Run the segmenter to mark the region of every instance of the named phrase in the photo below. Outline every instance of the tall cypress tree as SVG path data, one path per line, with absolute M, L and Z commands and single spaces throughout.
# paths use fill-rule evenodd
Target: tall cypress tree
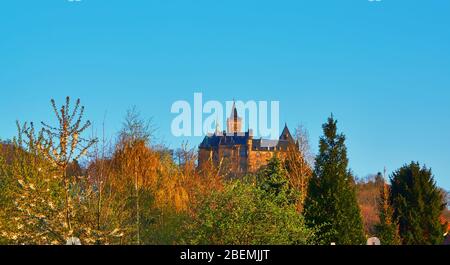
M 320 138 L 320 150 L 317 157 L 313 176 L 309 184 L 308 195 L 306 199 L 304 213 L 307 224 L 311 227 L 315 227 L 319 229 L 318 235 L 324 244 L 329 244 L 333 242 L 344 245 L 363 244 L 365 240 L 362 220 L 360 210 L 357 201 L 354 178 L 348 168 L 347 150 L 345 144 L 345 135 L 337 133 L 337 121 L 331 116 L 323 127 L 324 136 Z
M 391 179 L 392 184 L 391 191 L 391 201 L 394 211 L 394 218 L 398 219 L 400 234 L 403 244 L 410 245 L 428 245 L 441 244 L 444 238 L 445 228 L 440 222 L 439 218 L 445 206 L 442 196 L 437 187 L 433 177 L 431 169 L 425 167 L 421 167 L 419 163 L 412 162 L 410 165 L 405 165 L 394 173 Z

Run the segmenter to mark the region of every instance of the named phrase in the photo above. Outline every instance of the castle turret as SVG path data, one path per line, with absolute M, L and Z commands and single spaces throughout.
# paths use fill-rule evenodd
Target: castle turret
M 235 102 L 233 102 L 233 105 L 232 110 L 230 116 L 227 120 L 227 132 L 232 134 L 236 134 L 242 131 L 242 120 L 238 115 L 238 114 Z
M 295 141 L 290 132 L 286 123 L 285 126 L 283 130 L 279 139 L 280 140 L 284 140 L 289 142 L 290 143 L 294 144 L 295 142 Z
M 247 136 L 247 142 L 248 152 L 251 152 L 253 147 L 253 130 L 249 129 L 246 136 Z

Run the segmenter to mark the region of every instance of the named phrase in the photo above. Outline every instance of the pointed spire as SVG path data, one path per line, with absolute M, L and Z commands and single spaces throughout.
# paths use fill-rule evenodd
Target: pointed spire
M 230 133 L 236 133 L 234 134 L 241 132 L 242 126 L 242 119 L 239 117 L 236 105 L 236 101 L 234 99 L 233 101 L 232 109 L 230 115 L 230 116 L 227 120 L 227 132 Z
M 286 140 L 292 143 L 295 143 L 295 141 L 291 134 L 287 125 L 287 123 L 285 123 L 285 126 L 283 130 L 279 139 L 282 140 Z
M 220 125 L 218 121 L 218 115 L 216 115 L 215 126 L 215 133 L 213 134 L 218 135 L 220 134 Z
M 238 119 L 238 114 L 236 106 L 236 102 L 234 98 L 233 100 L 233 104 L 232 109 L 230 116 L 230 120 L 231 119 L 235 120 Z

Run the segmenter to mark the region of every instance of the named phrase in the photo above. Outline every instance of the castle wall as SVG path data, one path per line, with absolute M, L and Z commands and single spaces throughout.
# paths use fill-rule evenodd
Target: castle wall
M 199 161 L 199 167 L 202 167 L 212 159 L 214 165 L 218 167 L 221 163 L 221 169 L 225 172 L 239 174 L 243 174 L 248 171 L 247 150 L 247 146 L 235 145 L 237 146 L 220 146 L 216 149 L 199 149 L 199 153 L 198 157 Z
M 260 169 L 261 167 L 266 165 L 271 158 L 276 155 L 283 160 L 285 156 L 285 151 L 263 150 L 254 150 L 248 145 L 238 145 L 234 146 L 220 146 L 216 149 L 199 149 L 199 166 L 201 167 L 211 159 L 216 167 L 221 163 L 222 169 L 225 172 L 232 173 L 236 175 L 242 175 L 248 172 L 253 173 Z
M 285 159 L 285 152 L 281 151 L 259 150 L 253 150 L 249 152 L 248 161 L 248 171 L 253 173 L 260 169 L 262 167 L 268 164 L 268 161 L 276 155 L 281 159 Z
M 198 154 L 198 164 L 200 168 L 204 167 L 206 163 L 208 163 L 213 157 L 213 152 L 212 150 L 204 149 L 199 149 Z

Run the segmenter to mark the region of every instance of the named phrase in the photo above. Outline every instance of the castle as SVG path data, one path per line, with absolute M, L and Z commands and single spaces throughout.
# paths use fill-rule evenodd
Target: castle
M 215 166 L 226 164 L 233 175 L 242 175 L 246 173 L 256 172 L 260 168 L 266 164 L 274 155 L 284 156 L 290 147 L 299 149 L 287 126 L 285 126 L 278 140 L 258 139 L 254 139 L 252 131 L 250 129 L 246 132 L 242 132 L 242 118 L 239 117 L 235 102 L 230 116 L 227 120 L 227 131 L 220 132 L 217 128 L 214 134 L 208 134 L 199 146 L 199 153 L 198 158 L 199 167 L 203 167 L 207 163 L 213 162 Z

